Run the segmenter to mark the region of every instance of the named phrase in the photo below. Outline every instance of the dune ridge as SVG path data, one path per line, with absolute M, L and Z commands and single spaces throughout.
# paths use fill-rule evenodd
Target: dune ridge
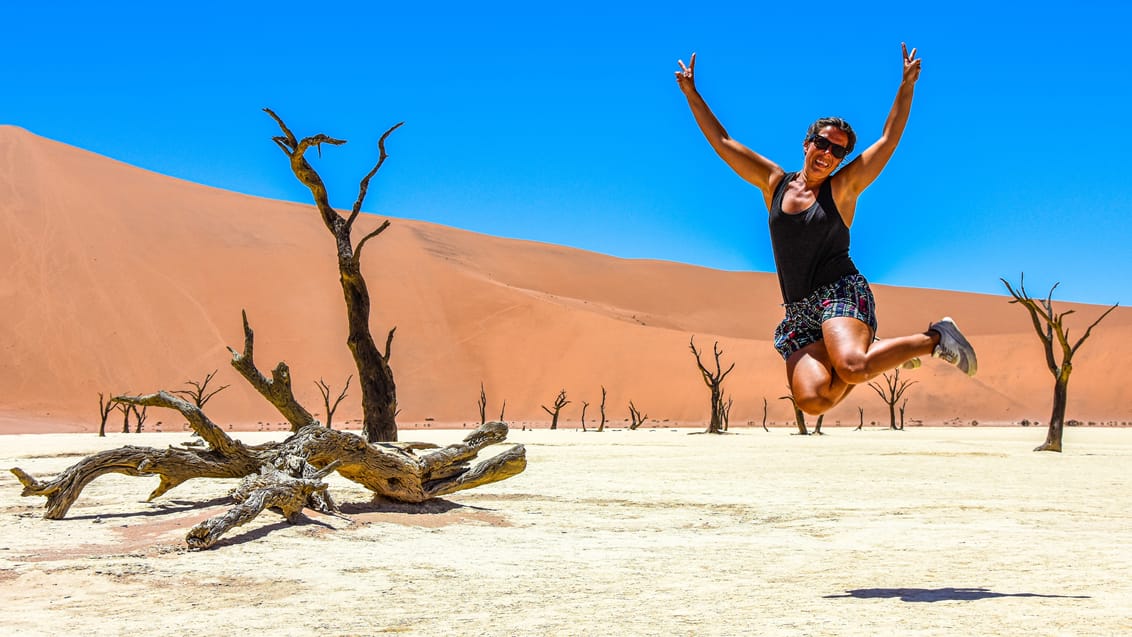
M 212 419 L 246 429 L 281 418 L 229 368 L 227 347 L 242 347 L 241 310 L 246 310 L 256 334 L 256 359 L 264 370 L 286 359 L 295 377 L 296 396 L 314 412 L 324 412 L 315 380 L 339 387 L 354 370 L 345 342 L 345 319 L 331 240 L 312 206 L 221 191 L 144 170 L 5 125 L 0 128 L 0 367 L 0 432 L 96 430 L 98 394 L 178 389 L 218 368 L 216 383 L 232 385 L 207 406 Z M 776 279 L 772 273 L 726 272 L 664 261 L 629 260 L 548 244 L 494 237 L 420 221 L 392 218 L 392 226 L 369 246 L 362 262 L 374 300 L 373 333 L 379 338 L 396 325 L 392 361 L 403 423 L 475 421 L 480 382 L 487 388 L 489 416 L 497 416 L 505 399 L 507 420 L 547 420 L 541 408 L 564 388 L 573 402 L 563 413 L 563 424 L 576 427 L 583 400 L 589 403 L 587 422 L 597 417 L 601 385 L 608 389 L 607 415 L 615 425 L 626 419 L 629 399 L 660 421 L 692 425 L 706 420 L 707 396 L 687 346 L 691 335 L 707 351 L 718 340 L 726 361 L 737 362 L 725 390 L 734 397 L 732 423 L 761 422 L 765 397 L 772 422 L 789 420 L 783 367 L 769 340 L 781 312 Z M 973 380 L 934 360 L 909 375 L 919 382 L 908 393 L 908 418 L 926 422 L 1047 420 L 1053 382 L 1027 314 L 1004 297 L 878 285 L 881 336 L 918 331 L 943 314 L 954 316 L 979 350 L 980 376 Z M 1132 341 L 1132 310 L 1119 308 L 1098 328 L 1076 357 L 1068 416 L 1085 421 L 1132 421 L 1129 392 L 1120 371 Z M 856 425 L 860 405 L 868 422 L 887 419 L 887 408 L 869 388 L 858 388 L 825 422 Z M 1078 335 L 1105 307 L 1063 303 Z M 359 391 L 352 390 L 334 417 L 339 424 L 360 417 Z M 180 427 L 178 413 L 152 413 L 146 426 Z M 362 233 L 385 218 L 367 215 L 358 221 Z

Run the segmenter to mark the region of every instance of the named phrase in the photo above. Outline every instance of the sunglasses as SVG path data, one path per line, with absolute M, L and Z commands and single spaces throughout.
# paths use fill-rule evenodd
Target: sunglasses
M 831 142 L 827 137 L 815 134 L 808 137 L 807 141 L 813 143 L 816 148 L 821 151 L 829 150 L 832 155 L 838 159 L 843 159 L 849 152 L 847 147 Z

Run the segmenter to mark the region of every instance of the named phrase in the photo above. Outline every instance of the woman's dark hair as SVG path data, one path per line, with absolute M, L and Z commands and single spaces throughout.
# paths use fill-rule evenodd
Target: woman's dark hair
M 838 117 L 825 117 L 817 120 L 809 127 L 806 136 L 806 140 L 812 135 L 818 134 L 822 129 L 828 126 L 832 126 L 843 131 L 848 136 L 847 154 L 852 152 L 855 146 L 856 140 L 856 135 L 849 123 L 843 119 Z

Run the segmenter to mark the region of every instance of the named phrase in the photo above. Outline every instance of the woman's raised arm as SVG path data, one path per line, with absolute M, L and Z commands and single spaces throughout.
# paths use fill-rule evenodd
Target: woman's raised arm
M 730 137 L 727 132 L 696 89 L 694 72 L 697 54 L 693 53 L 687 66 L 679 59 L 680 70 L 675 72 L 677 83 L 685 96 L 702 133 L 715 151 L 739 176 L 762 190 L 769 209 L 774 187 L 785 173 L 778 165 Z
M 913 99 L 914 86 L 920 74 L 921 60 L 916 58 L 916 48 L 909 53 L 906 45 L 902 42 L 903 64 L 902 80 L 893 105 L 886 121 L 880 138 L 837 174 L 838 190 L 845 188 L 845 195 L 854 199 L 876 179 L 895 151 L 907 123 Z

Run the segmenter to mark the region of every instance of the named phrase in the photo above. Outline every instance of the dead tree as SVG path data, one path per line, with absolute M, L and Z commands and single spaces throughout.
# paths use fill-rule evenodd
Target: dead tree
M 694 356 L 703 381 L 710 391 L 710 417 L 707 433 L 723 433 L 723 416 L 724 404 L 722 394 L 722 384 L 726 376 L 734 369 L 735 363 L 731 364 L 725 372 L 721 368 L 720 357 L 723 352 L 719 349 L 718 342 L 714 343 L 713 349 L 715 364 L 715 370 L 711 371 L 702 363 L 700 351 L 695 347 L 693 335 L 690 340 L 690 349 Z
M 909 399 L 905 398 L 900 407 L 900 425 L 899 429 L 902 431 L 904 430 L 905 420 L 905 416 L 906 406 Z
M 128 434 L 130 432 L 129 425 L 129 418 L 131 411 L 129 404 L 115 403 L 115 408 L 123 414 L 123 426 L 122 433 Z
M 137 405 L 131 405 L 130 408 L 135 418 L 135 433 L 142 433 L 144 423 L 147 417 L 147 407 L 143 406 L 139 409 Z
M 1074 344 L 1070 344 L 1069 332 L 1064 323 L 1064 318 L 1075 311 L 1055 312 L 1052 303 L 1052 295 L 1059 283 L 1055 283 L 1044 300 L 1031 299 L 1024 287 L 1024 273 L 1017 290 L 1004 279 L 1000 279 L 1014 299 L 1009 302 L 1021 304 L 1029 312 L 1033 326 L 1043 346 L 1047 365 L 1055 380 L 1052 411 L 1045 442 L 1033 450 L 1061 452 L 1067 397 L 1068 382 L 1073 368 L 1072 359 L 1074 355 L 1091 334 L 1091 330 L 1113 311 L 1119 304 L 1112 305 L 1094 321 Z M 1054 350 L 1060 350 L 1060 363 Z
M 858 431 L 862 430 L 863 428 L 864 421 L 863 408 L 859 406 L 858 409 L 859 414 L 859 418 L 860 418 L 858 427 L 855 429 Z
M 291 168 L 297 179 L 309 189 L 324 223 L 334 238 L 337 249 L 339 279 L 346 303 L 348 326 L 347 345 L 352 354 L 358 371 L 363 415 L 363 434 L 368 442 L 397 441 L 396 416 L 397 412 L 396 389 L 389 362 L 395 327 L 388 334 L 384 353 L 380 351 L 372 336 L 369 325 L 371 306 L 369 291 L 361 270 L 361 256 L 365 244 L 389 227 L 390 222 L 386 220 L 354 244 L 352 237 L 353 226 L 359 216 L 372 178 L 380 169 L 387 157 L 385 143 L 389 135 L 404 123 L 399 123 L 387 129 L 378 141 L 379 157 L 375 165 L 360 183 L 358 196 L 348 216 L 343 216 L 330 205 L 328 192 L 320 176 L 305 158 L 305 154 L 312 146 L 321 151 L 321 144 L 341 145 L 347 142 L 321 134 L 299 140 L 272 110 L 264 109 L 277 123 L 283 134 L 272 139 L 289 158 Z
M 768 406 L 768 401 L 764 395 L 764 407 L 762 423 L 763 428 L 765 432 L 770 432 L 767 426 Z
M 185 384 L 190 385 L 192 389 L 175 390 L 171 393 L 187 398 L 199 408 L 203 409 L 208 401 L 217 394 L 230 386 L 224 385 L 211 391 L 208 390 L 208 385 L 212 381 L 218 370 L 214 371 L 206 375 L 203 381 L 199 382 L 191 380 L 185 382 Z
M 629 401 L 629 406 L 631 421 L 630 430 L 635 430 L 645 423 L 647 415 L 642 413 L 634 404 L 632 401 Z
M 159 477 L 159 483 L 148 499 L 156 498 L 192 478 L 245 478 L 236 492 L 237 505 L 226 514 L 203 522 L 189 532 L 186 540 L 193 549 L 211 547 L 223 533 L 273 506 L 292 521 L 303 506 L 331 512 L 335 507 L 320 479 L 332 470 L 372 491 L 376 497 L 414 503 L 515 476 L 526 468 L 525 450 L 520 444 L 472 465 L 482 448 L 505 441 L 508 427 L 502 422 L 488 422 L 457 443 L 441 448 L 423 443 L 369 442 L 372 435 L 395 439 L 396 399 L 388 364 L 394 330 L 389 331 L 384 354 L 378 351 L 368 331 L 369 299 L 358 263 L 363 245 L 389 225 L 387 221 L 353 247 L 349 230 L 357 217 L 369 181 L 385 159 L 384 140 L 396 125 L 383 135 L 379 144 L 381 158 L 361 183 L 361 192 L 348 219 L 331 210 L 320 178 L 302 156 L 307 149 L 322 143 L 344 143 L 322 135 L 298 141 L 277 116 L 268 111 L 286 135 L 274 139 L 290 158 L 293 171 L 311 190 L 324 220 L 338 242 L 341 283 L 346 299 L 349 328 L 348 345 L 358 365 L 366 427 L 366 438 L 325 427 L 293 396 L 291 371 L 284 361 L 277 364 L 268 378 L 254 364 L 254 334 L 243 312 L 244 348 L 240 352 L 230 348 L 233 368 L 289 422 L 292 435 L 283 441 L 250 446 L 228 436 L 197 404 L 167 391 L 140 396 L 117 396 L 113 400 L 119 407 L 154 406 L 177 410 L 205 444 L 161 449 L 132 446 L 98 452 L 83 459 L 51 479 L 36 479 L 17 467 L 11 470 L 24 487 L 22 495 L 46 497 L 44 518 L 62 519 L 88 483 L 106 473 Z M 201 382 L 200 396 L 207 394 Z
M 890 416 L 890 430 L 898 430 L 896 420 L 896 405 L 907 390 L 918 381 L 900 380 L 900 369 L 896 368 L 891 373 L 886 372 L 882 375 L 885 381 L 883 385 L 876 381 L 867 383 L 887 405 Z
M 589 403 L 585 401 L 582 402 L 582 407 L 580 420 L 583 431 L 586 431 L 585 420 L 585 413 L 589 405 Z
M 504 400 L 502 404 L 499 419 L 500 422 L 505 422 L 504 414 L 505 412 L 506 404 L 506 400 Z
M 99 392 L 99 406 L 100 418 L 99 437 L 105 437 L 105 433 L 106 425 L 110 412 L 114 410 L 116 404 L 111 400 L 107 399 L 102 392 Z
M 796 400 L 791 393 L 780 397 L 778 399 L 790 401 L 795 414 L 795 419 L 798 430 L 798 435 L 809 435 L 805 418 L 805 414 L 799 407 Z
M 606 409 L 605 411 L 607 393 L 606 388 L 601 385 L 601 394 L 602 396 L 600 406 L 600 422 L 597 431 L 599 432 L 603 432 L 607 421 L 606 416 Z
M 721 413 L 722 429 L 724 432 L 728 431 L 729 425 L 730 414 L 733 404 L 733 397 L 728 396 L 727 400 L 723 403 Z
M 815 422 L 815 427 L 812 434 L 819 435 L 825 435 L 821 430 L 824 419 L 824 414 L 820 414 Z
M 481 387 L 480 396 L 477 404 L 481 422 L 481 425 L 486 422 L 486 409 L 487 399 L 485 389 L 483 384 L 481 381 Z M 500 419 L 502 420 L 502 415 Z
M 552 430 L 556 430 L 559 416 L 562 408 L 571 402 L 567 398 L 566 390 L 562 388 L 553 403 L 553 410 L 544 405 L 541 406 L 552 418 L 550 429 Z
M 323 399 L 326 412 L 326 419 L 325 426 L 329 428 L 332 427 L 332 418 L 339 405 L 346 396 L 353 375 L 349 375 L 342 390 L 333 403 L 330 398 L 330 388 L 321 377 L 315 384 L 319 389 Z

